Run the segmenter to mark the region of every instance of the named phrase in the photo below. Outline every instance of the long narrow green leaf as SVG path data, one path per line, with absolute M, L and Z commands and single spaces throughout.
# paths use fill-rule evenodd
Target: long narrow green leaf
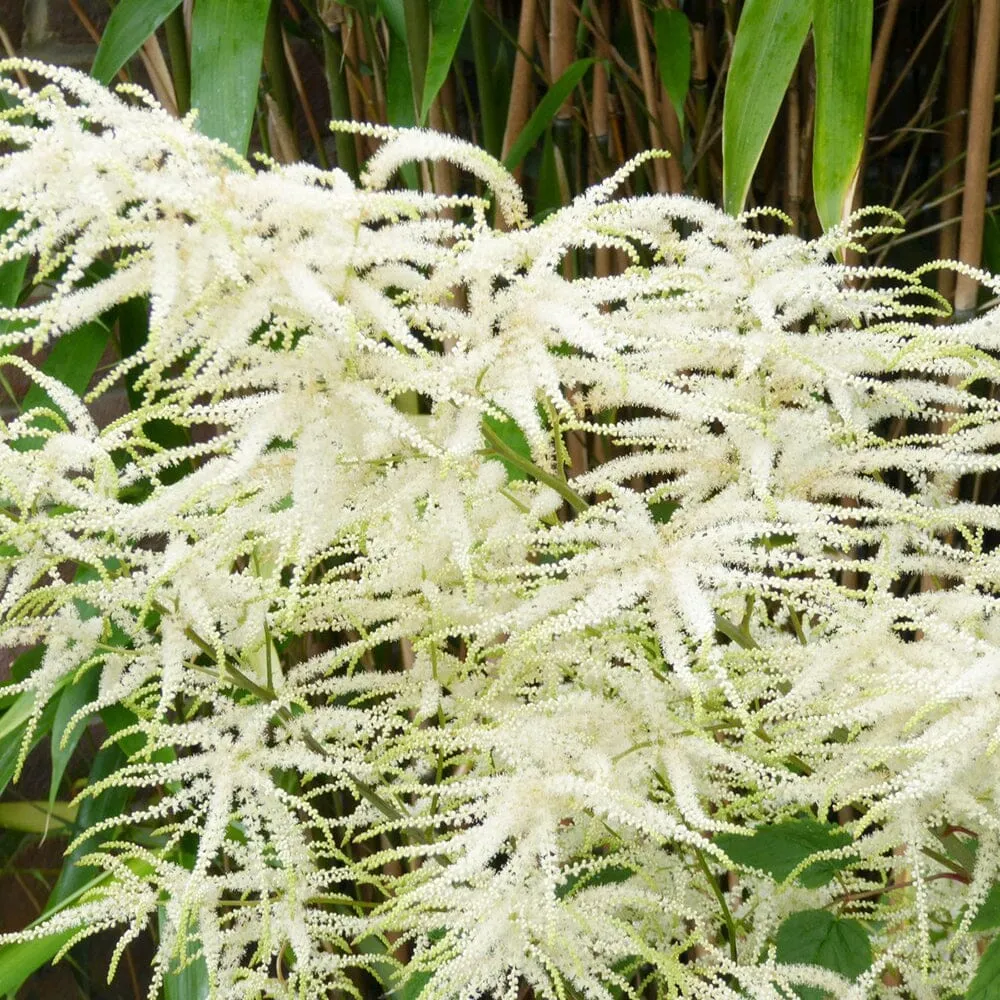
M 406 32 L 405 23 L 405 13 L 404 0 L 377 0 L 378 8 L 388 24 L 393 34 L 405 41 Z
M 119 0 L 113 10 L 102 35 L 90 74 L 104 84 L 108 84 L 119 70 L 180 4 L 182 0 Z
M 49 830 L 62 828 L 71 825 L 75 822 L 78 806 L 65 801 L 52 802 L 21 800 L 12 802 L 0 802 L 0 828 L 34 834 L 43 834 Z
M 753 175 L 802 49 L 812 17 L 813 0 L 747 0 L 738 24 L 724 100 L 723 121 L 723 172 L 724 208 L 735 215 L 743 210 Z
M 684 132 L 684 103 L 689 89 L 691 70 L 691 39 L 690 24 L 687 17 L 682 11 L 668 8 L 655 11 L 654 24 L 657 63 L 662 82 L 678 117 L 682 136 Z
M 16 305 L 21 292 L 29 258 L 25 256 L 0 264 L 0 306 L 10 308 Z M 0 213 L 0 230 L 7 230 L 17 218 L 17 213 L 4 211 Z
M 817 87 L 813 155 L 813 187 L 817 212 L 824 230 L 839 223 L 850 214 L 864 141 L 865 117 L 870 67 L 873 16 L 873 0 L 837 0 L 837 2 L 816 2 L 814 18 L 814 37 Z
M 243 156 L 247 151 L 257 98 L 263 53 L 263 47 L 270 0 L 199 0 L 193 11 L 191 65 L 192 106 L 199 110 L 198 127 L 203 134 L 222 140 Z
M 95 320 L 59 338 L 53 345 L 42 367 L 43 372 L 68 386 L 77 396 L 85 393 L 104 353 L 111 335 L 111 326 L 100 320 Z M 34 384 L 25 395 L 22 406 L 25 410 L 37 406 L 54 406 L 44 389 Z
M 50 779 L 49 804 L 54 804 L 62 778 L 74 751 L 86 729 L 87 721 L 84 717 L 77 722 L 72 732 L 67 733 L 67 726 L 72 717 L 85 705 L 97 696 L 99 671 L 95 669 L 88 669 L 82 678 L 74 679 L 61 693 L 57 702 L 51 738 L 51 755 L 52 759 Z
M 172 965 L 164 976 L 163 989 L 164 1000 L 204 1000 L 209 994 L 209 983 L 207 967 L 204 957 L 200 956 L 196 959 L 190 960 L 176 968 Z M 159 923 L 161 931 L 166 920 L 166 910 L 162 905 L 159 909 Z M 187 943 L 188 952 L 192 951 L 192 942 Z
M 509 171 L 515 169 L 542 135 L 566 99 L 594 62 L 591 57 L 573 62 L 554 83 L 537 107 L 512 145 L 503 163 Z
M 5 945 L 0 950 L 0 996 L 6 996 L 16 991 L 33 972 L 50 961 L 62 947 L 74 934 L 76 930 L 68 930 L 28 941 Z
M 425 121 L 431 105 L 441 88 L 451 67 L 473 0 L 435 0 L 431 7 L 431 39 L 421 104 L 421 123 Z

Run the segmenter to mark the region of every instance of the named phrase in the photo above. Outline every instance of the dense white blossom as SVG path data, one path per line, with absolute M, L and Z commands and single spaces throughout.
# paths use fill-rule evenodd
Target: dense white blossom
M 998 472 L 1000 319 L 992 312 L 959 327 L 925 321 L 936 302 L 914 276 L 846 269 L 832 254 L 852 236 L 839 230 L 816 242 L 765 235 L 697 200 L 654 195 L 612 201 L 620 175 L 533 225 L 515 182 L 485 154 L 446 136 L 386 130 L 364 184 L 302 165 L 257 170 L 149 102 L 127 102 L 79 74 L 23 61 L 2 64 L 0 207 L 18 214 L 0 238 L 0 264 L 30 255 L 36 295 L 0 313 L 2 364 L 24 371 L 52 401 L 7 420 L 0 435 L 0 645 L 46 647 L 36 669 L 4 692 L 34 691 L 33 726 L 52 693 L 84 669 L 101 672 L 97 698 L 79 714 L 123 704 L 145 746 L 85 797 L 117 785 L 140 790 L 130 812 L 93 829 L 89 861 L 110 877 L 45 926 L 138 931 L 161 914 L 153 993 L 181 955 L 204 954 L 215 998 L 349 995 L 357 969 L 393 984 L 423 974 L 423 998 L 517 997 L 525 983 L 545 998 L 636 996 L 639 981 L 667 996 L 785 998 L 795 983 L 853 997 L 944 996 L 965 989 L 976 965 L 969 925 L 1000 869 L 1000 567 L 997 507 L 957 498 L 956 483 Z M 829 810 L 848 810 L 838 878 L 817 891 L 749 867 L 725 894 L 717 878 L 734 866 L 715 838 Z M 147 303 L 148 337 L 83 400 L 22 356 L 134 299 Z M 828 969 L 775 962 L 773 938 L 783 919 L 820 901 L 867 923 L 876 960 L 853 984 Z M 406 160 L 444 157 L 490 186 L 481 194 L 449 199 L 386 187 Z M 945 828 L 977 831 L 979 847 L 968 888 L 931 867 Z M 620 250 L 629 264 L 612 276 L 567 278 L 562 262 L 597 246 Z M 85 406 L 127 379 L 132 409 L 102 427 Z M 571 470 L 565 437 L 572 431 L 599 441 L 603 463 Z M 951 931 L 930 934 L 930 912 L 950 914 Z M 16 84 L 15 68 L 42 81 L 34 92 Z M 132 844 L 127 831 L 142 823 L 157 835 Z M 491 195 L 505 228 L 487 224 Z M 909 883 L 889 890 L 895 864 Z M 154 422 L 180 430 L 166 443 Z

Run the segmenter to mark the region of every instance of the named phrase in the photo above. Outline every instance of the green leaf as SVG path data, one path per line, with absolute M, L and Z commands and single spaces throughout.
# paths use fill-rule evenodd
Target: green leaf
M 110 327 L 101 320 L 95 320 L 61 337 L 55 341 L 47 358 L 41 367 L 43 372 L 63 383 L 77 395 L 82 395 L 87 389 L 107 346 L 110 335 Z M 33 384 L 25 395 L 22 405 L 25 410 L 38 406 L 57 408 L 43 388 Z
M 263 53 L 263 47 L 270 0 L 198 0 L 194 8 L 192 24 L 191 69 L 192 107 L 199 109 L 198 126 L 203 134 L 223 141 L 241 155 L 246 155 L 256 105 Z
M 61 870 L 47 902 L 48 912 L 64 906 L 92 884 L 107 878 L 107 872 L 102 872 L 95 876 L 96 869 L 78 865 L 78 860 L 95 849 L 97 842 L 96 836 L 80 842 L 65 859 Z M 86 797 L 80 803 L 76 818 L 76 827 L 81 831 L 92 827 L 110 817 L 120 815 L 126 808 L 131 797 L 135 794 L 134 789 L 118 785 L 107 788 L 95 797 Z M 95 757 L 87 781 L 89 786 L 107 777 L 126 762 L 126 757 L 116 744 L 102 748 Z
M 865 136 L 865 118 L 871 55 L 873 0 L 839 0 L 816 3 L 814 15 L 814 41 L 816 61 L 816 101 L 813 155 L 813 179 L 814 197 L 818 215 L 824 230 L 841 222 L 850 214 Z
M 180 4 L 182 0 L 119 0 L 113 9 L 101 38 L 90 74 L 106 86 L 119 70 Z
M 394 35 L 401 40 L 406 41 L 406 20 L 404 0 L 377 0 L 377 7 L 385 19 Z
M 52 934 L 44 937 L 7 945 L 0 948 L 0 995 L 5 996 L 16 991 L 33 972 L 50 961 L 63 946 L 76 933 L 75 929 Z
M 982 255 L 984 268 L 995 274 L 1000 273 L 1000 222 L 998 222 L 996 210 L 987 213 L 985 219 Z
M 533 461 L 529 445 L 521 428 L 511 419 L 502 421 L 487 415 L 482 419 L 495 433 L 505 445 L 515 453 L 529 462 Z M 507 471 L 508 480 L 529 480 L 530 476 L 522 469 L 500 457 Z
M 779 963 L 815 965 L 837 973 L 852 981 L 872 965 L 871 943 L 865 928 L 856 920 L 840 918 L 826 910 L 808 910 L 792 914 L 779 927 L 776 942 L 776 956 Z M 826 992 L 817 988 L 801 986 L 796 991 L 803 1000 L 822 1000 Z
M 970 931 L 975 932 L 981 932 L 1000 927 L 1000 882 L 992 886 L 987 896 L 970 925 Z
M 996 938 L 982 955 L 974 978 L 965 996 L 965 1000 L 1000 1000 L 1000 938 Z
M 790 819 L 777 824 L 761 826 L 749 837 L 732 834 L 718 834 L 714 841 L 737 865 L 763 870 L 779 881 L 783 881 L 801 864 L 819 852 L 843 847 L 852 843 L 852 836 L 841 828 L 820 823 L 813 819 Z M 800 873 L 799 881 L 808 888 L 816 888 L 825 884 L 839 871 L 851 864 L 851 859 L 822 859 L 814 862 Z
M 71 825 L 75 822 L 78 809 L 76 805 L 64 801 L 54 802 L 21 800 L 13 802 L 0 802 L 0 828 L 22 832 L 42 835 L 51 830 Z
M 450 69 L 472 4 L 472 0 L 432 0 L 430 12 L 431 28 L 431 38 L 421 103 L 421 124 L 425 121 L 431 105 L 444 82 Z
M 655 11 L 654 27 L 657 62 L 661 80 L 679 119 L 681 134 L 684 135 L 684 104 L 689 89 L 691 70 L 691 43 L 690 22 L 682 11 L 669 8 Z
M 753 175 L 802 49 L 811 22 L 813 3 L 809 0 L 747 0 L 738 24 L 724 99 L 723 118 L 723 181 L 725 210 L 734 215 L 743 210 Z
M 59 695 L 55 712 L 51 740 L 51 752 L 52 760 L 49 797 L 50 804 L 54 803 L 65 771 L 74 751 L 87 727 L 87 719 L 82 717 L 68 734 L 67 727 L 70 720 L 82 707 L 96 698 L 98 689 L 99 670 L 89 668 L 82 677 L 74 678 Z
M 29 257 L 25 256 L 3 263 L 0 267 L 0 307 L 9 308 L 16 306 L 23 285 Z M 0 230 L 6 231 L 18 217 L 17 213 L 9 211 L 0 211 Z
M 504 162 L 507 169 L 512 170 L 518 166 L 554 118 L 559 109 L 593 63 L 594 59 L 588 58 L 573 62 L 554 83 L 545 96 L 539 103 L 521 132 L 514 141 Z
M 35 695 L 34 691 L 24 691 L 19 694 L 13 704 L 0 717 L 0 741 L 4 740 L 9 736 L 20 729 L 30 716 L 34 705 Z
M 204 1000 L 209 994 L 209 982 L 206 961 L 202 955 L 193 960 L 188 957 L 192 951 L 197 950 L 197 942 L 187 939 L 186 944 L 188 954 L 183 961 L 179 961 L 175 955 L 172 959 L 170 968 L 164 977 L 163 988 L 164 1000 Z M 166 920 L 166 910 L 162 905 L 159 909 L 159 923 L 161 931 Z
M 405 42 L 398 36 L 394 35 L 390 38 L 387 71 L 387 110 L 390 125 L 401 127 L 413 126 L 416 122 L 413 99 L 410 69 Z

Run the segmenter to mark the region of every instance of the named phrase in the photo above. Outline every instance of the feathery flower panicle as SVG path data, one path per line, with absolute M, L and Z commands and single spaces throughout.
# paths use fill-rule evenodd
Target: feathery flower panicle
M 938 306 L 914 275 L 842 267 L 831 255 L 853 235 L 840 229 L 815 242 L 765 235 L 697 200 L 656 195 L 614 201 L 622 173 L 533 225 L 515 181 L 484 153 L 447 136 L 352 125 L 384 140 L 358 189 L 344 173 L 296 165 L 257 170 L 130 88 L 118 97 L 77 73 L 18 59 L 0 65 L 0 206 L 16 219 L 0 237 L 0 264 L 28 258 L 34 294 L 0 312 L 3 365 L 20 369 L 36 387 L 0 437 L 0 645 L 35 656 L 4 689 L 24 717 L 20 764 L 59 692 L 87 680 L 93 693 L 67 728 L 103 709 L 135 751 L 80 798 L 119 788 L 129 805 L 77 837 L 103 878 L 77 904 L 6 940 L 121 927 L 125 943 L 155 920 L 160 929 L 150 994 L 188 961 L 204 961 L 213 999 L 355 995 L 362 976 L 392 989 L 418 974 L 423 997 L 615 997 L 777 998 L 803 985 L 848 998 L 961 993 L 975 972 L 975 923 L 1000 869 L 998 508 L 959 498 L 957 483 L 998 472 L 1000 323 L 992 312 L 959 327 L 924 322 Z M 89 324 L 125 323 L 137 305 L 147 330 L 84 397 L 24 357 Z M 400 164 L 446 157 L 485 185 L 507 225 L 491 228 L 483 195 L 449 198 L 388 188 Z M 787 958 L 781 941 L 804 915 L 862 940 L 852 972 Z M 629 263 L 619 274 L 566 278 L 562 262 L 598 247 L 617 248 Z M 130 411 L 101 424 L 87 406 L 125 381 Z M 799 852 L 786 867 L 752 846 L 794 832 Z M 979 849 L 939 869 L 955 831 L 975 831 Z M 600 442 L 590 469 L 569 462 L 569 433 Z

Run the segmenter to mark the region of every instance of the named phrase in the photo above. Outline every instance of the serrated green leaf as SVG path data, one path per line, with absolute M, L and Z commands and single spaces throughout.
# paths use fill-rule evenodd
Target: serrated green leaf
M 193 11 L 191 47 L 191 103 L 199 111 L 198 128 L 203 134 L 223 141 L 241 155 L 246 155 L 257 99 L 263 53 L 263 47 L 270 0 L 199 0 Z
M 431 36 L 421 104 L 421 123 L 425 122 L 430 107 L 449 73 L 473 0 L 432 0 L 430 11 Z
M 991 930 L 1000 926 L 1000 882 L 992 886 L 987 896 L 970 925 L 970 931 L 977 932 Z
M 738 865 L 765 871 L 779 881 L 783 881 L 801 864 L 817 853 L 846 846 L 852 842 L 852 837 L 844 830 L 808 818 L 786 820 L 781 823 L 761 826 L 749 837 L 732 834 L 718 834 L 714 842 Z M 851 864 L 851 859 L 822 859 L 814 862 L 800 873 L 799 881 L 808 888 L 816 888 L 827 883 L 836 873 Z
M 870 67 L 873 14 L 873 0 L 839 0 L 816 3 L 814 14 L 814 42 L 816 62 L 816 99 L 813 156 L 813 186 L 816 209 L 824 230 L 842 222 L 850 213 L 864 143 L 865 117 Z
M 747 0 L 738 24 L 724 98 L 723 119 L 723 185 L 725 210 L 735 215 L 743 210 L 754 172 L 778 112 L 807 35 L 812 16 L 813 0 Z
M 119 70 L 180 4 L 182 0 L 119 0 L 113 9 L 102 35 L 90 74 L 106 86 Z
M 669 8 L 655 11 L 654 27 L 657 63 L 661 80 L 678 117 L 682 136 L 684 133 L 684 105 L 690 85 L 691 65 L 691 39 L 690 24 L 687 17 L 682 11 Z
M 982 955 L 975 975 L 965 996 L 965 1000 L 1000 1000 L 1000 938 L 996 938 Z
M 485 423 L 491 428 L 505 445 L 528 462 L 532 461 L 531 451 L 522 429 L 511 419 L 501 421 L 488 415 L 483 418 Z M 500 457 L 507 471 L 508 480 L 526 480 L 531 479 L 526 472 L 512 463 Z
M 871 943 L 863 925 L 856 920 L 840 918 L 826 910 L 808 910 L 792 914 L 780 925 L 776 940 L 776 956 L 779 963 L 814 965 L 837 973 L 849 980 L 853 980 L 872 965 Z M 796 991 L 803 1000 L 823 1000 L 829 995 L 824 991 L 813 987 L 799 986 Z
M 521 132 L 513 143 L 504 162 L 507 169 L 512 170 L 518 166 L 554 118 L 557 112 L 594 62 L 590 57 L 572 63 L 552 86 L 538 105 Z

